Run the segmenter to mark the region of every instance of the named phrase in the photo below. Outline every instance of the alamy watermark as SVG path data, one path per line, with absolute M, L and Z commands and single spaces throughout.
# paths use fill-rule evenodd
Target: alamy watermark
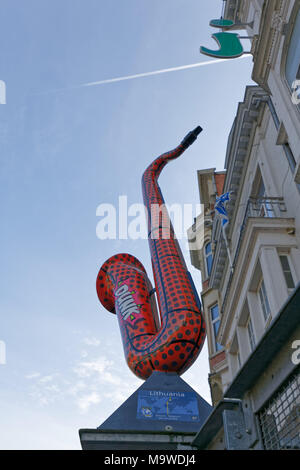
M 0 80 L 0 104 L 6 104 L 6 83 L 2 80 Z
M 291 357 L 291 360 L 294 365 L 296 365 L 300 364 L 300 340 L 294 340 L 291 347 L 295 350 Z
M 4 341 L 0 340 L 0 365 L 5 365 L 6 363 L 6 345 Z
M 300 79 L 298 79 L 294 81 L 292 85 L 293 94 L 292 95 L 292 100 L 293 104 L 298 105 L 300 104 Z
M 190 250 L 199 249 L 199 240 L 203 239 L 204 229 L 204 225 L 201 221 L 201 218 L 197 217 L 202 210 L 202 204 L 183 204 L 175 203 L 170 205 L 164 204 L 160 205 L 155 203 L 150 205 L 150 211 L 141 203 L 128 204 L 127 195 L 119 196 L 118 207 L 116 208 L 113 204 L 105 203 L 100 204 L 96 210 L 96 215 L 101 218 L 96 227 L 96 235 L 101 240 L 124 240 L 129 239 L 133 240 L 144 239 L 159 239 L 157 238 L 169 239 L 172 235 L 172 224 L 175 234 L 177 240 L 188 240 Z M 149 228 L 147 221 L 150 216 L 151 225 Z M 196 237 L 198 242 L 196 247 Z

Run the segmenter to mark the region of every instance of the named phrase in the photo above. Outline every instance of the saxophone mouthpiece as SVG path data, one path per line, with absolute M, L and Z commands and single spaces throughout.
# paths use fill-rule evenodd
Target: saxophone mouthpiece
M 203 129 L 199 126 L 192 131 L 188 133 L 182 141 L 181 143 L 184 147 L 186 149 L 191 145 L 192 145 L 197 138 L 197 137 L 201 132 Z

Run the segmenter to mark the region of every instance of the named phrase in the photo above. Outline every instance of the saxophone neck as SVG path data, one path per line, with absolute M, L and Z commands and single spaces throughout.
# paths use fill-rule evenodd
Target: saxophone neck
M 156 179 L 157 179 L 165 165 L 171 160 L 178 158 L 187 148 L 193 144 L 203 129 L 199 126 L 187 134 L 179 145 L 174 149 L 161 155 L 154 160 L 149 166 L 144 173 L 143 178 L 147 175 L 151 174 L 151 173 L 155 175 Z
M 191 145 L 194 143 L 198 136 L 202 131 L 203 129 L 199 126 L 194 129 L 194 130 L 189 132 L 185 137 L 181 143 L 181 144 L 184 148 L 185 151 L 190 145 Z

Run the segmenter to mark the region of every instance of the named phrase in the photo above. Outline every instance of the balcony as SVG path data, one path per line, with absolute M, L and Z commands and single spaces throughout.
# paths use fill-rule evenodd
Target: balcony
M 235 266 L 239 254 L 245 231 L 249 218 L 287 218 L 287 210 L 283 198 L 279 197 L 263 197 L 255 198 L 251 197 L 248 201 L 246 208 L 244 217 L 243 222 L 240 229 L 240 234 L 233 262 L 233 266 Z
M 248 251 L 250 257 L 253 249 L 250 245 L 254 242 L 254 236 L 255 232 L 267 232 L 274 233 L 280 231 L 292 236 L 295 230 L 294 225 L 294 219 L 288 217 L 287 209 L 282 197 L 263 197 L 255 198 L 251 197 L 248 201 L 245 212 L 243 222 L 240 228 L 240 232 L 237 244 L 232 254 L 233 264 L 233 270 L 230 275 L 223 300 L 221 311 L 224 311 L 231 287 L 233 277 L 234 277 L 240 254 L 243 252 Z M 221 263 L 224 271 L 224 264 Z
M 283 198 L 277 197 L 263 197 L 255 198 L 251 197 L 248 202 L 245 213 L 245 215 L 241 231 L 244 229 L 248 218 L 251 217 L 284 217 L 284 215 L 287 211 Z
M 248 251 L 251 257 L 250 245 L 252 245 L 254 240 L 254 234 L 258 232 L 283 232 L 290 235 L 294 235 L 294 218 L 289 218 L 284 200 L 280 197 L 261 197 L 257 198 L 251 197 L 248 201 L 245 210 L 242 223 L 239 228 L 234 229 L 239 230 L 237 242 L 233 243 L 231 247 L 231 254 L 233 265 L 233 269 L 228 284 L 229 288 L 236 268 L 239 256 L 241 251 Z M 218 226 L 215 229 L 215 233 L 216 246 L 212 274 L 210 280 L 210 286 L 211 288 L 220 290 L 225 273 L 224 267 L 228 261 L 228 256 L 219 221 L 216 221 Z M 247 233 L 247 242 L 244 243 L 245 236 Z M 251 226 L 248 231 L 247 226 Z

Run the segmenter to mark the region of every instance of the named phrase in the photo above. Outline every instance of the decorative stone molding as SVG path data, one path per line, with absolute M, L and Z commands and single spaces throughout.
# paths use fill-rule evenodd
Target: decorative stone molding
M 278 11 L 274 11 L 272 17 L 271 23 L 271 27 L 278 32 L 281 33 L 285 22 L 281 14 L 282 13 Z
M 252 79 L 257 83 L 265 90 L 269 92 L 268 81 L 269 73 L 272 67 L 274 66 L 282 37 L 285 33 L 286 27 L 286 16 L 289 2 L 285 0 L 274 0 L 270 1 L 265 1 L 262 12 L 259 34 L 253 45 L 252 50 L 254 58 L 254 65 Z

